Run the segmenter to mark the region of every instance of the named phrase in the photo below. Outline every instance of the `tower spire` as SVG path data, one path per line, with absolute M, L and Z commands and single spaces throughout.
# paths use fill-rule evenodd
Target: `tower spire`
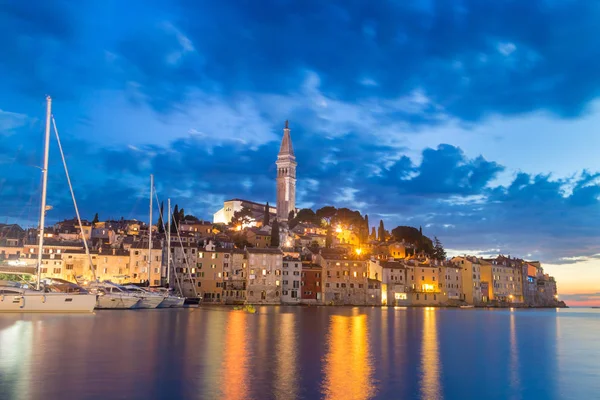
M 287 221 L 290 211 L 295 211 L 296 173 L 296 162 L 290 134 L 289 121 L 285 120 L 284 131 L 279 153 L 276 160 L 277 172 L 277 217 L 279 221 Z
M 289 126 L 288 121 L 287 119 L 285 122 L 284 133 L 281 144 L 279 154 L 279 156 L 284 156 L 288 155 L 294 157 L 294 152 L 291 139 Z

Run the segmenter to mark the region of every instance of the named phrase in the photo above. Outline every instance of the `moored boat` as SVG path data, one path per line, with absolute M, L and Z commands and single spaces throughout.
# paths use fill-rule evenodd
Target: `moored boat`
M 0 284 L 0 312 L 10 312 L 27 313 L 31 312 L 54 313 L 88 313 L 93 312 L 96 301 L 96 296 L 84 290 L 69 292 L 68 293 L 57 291 L 35 290 L 27 285 L 22 285 L 16 282 L 2 281 Z
M 165 299 L 161 294 L 151 292 L 143 288 L 133 285 L 127 285 L 123 287 L 131 293 L 135 294 L 136 297 L 139 298 L 139 302 L 132 308 L 137 309 L 152 309 L 157 308 L 160 303 Z
M 140 300 L 140 298 L 126 289 L 110 282 L 94 282 L 90 284 L 90 290 L 98 294 L 96 305 L 96 309 L 132 309 Z

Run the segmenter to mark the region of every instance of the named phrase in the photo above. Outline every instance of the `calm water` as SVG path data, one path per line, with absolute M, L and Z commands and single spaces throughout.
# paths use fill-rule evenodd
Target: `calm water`
M 92 315 L 0 315 L 0 398 L 5 399 L 179 399 L 439 399 L 521 399 L 600 399 L 600 313 L 595 310 L 488 311 L 484 310 L 296 307 L 262 307 L 254 315 L 221 309 L 102 311 Z

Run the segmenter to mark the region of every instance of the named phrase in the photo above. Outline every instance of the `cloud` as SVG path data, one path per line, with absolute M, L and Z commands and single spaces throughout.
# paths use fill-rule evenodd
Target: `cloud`
M 0 108 L 0 134 L 6 135 L 12 133 L 14 129 L 18 128 L 26 124 L 29 118 L 26 115 L 12 112 L 5 111 Z

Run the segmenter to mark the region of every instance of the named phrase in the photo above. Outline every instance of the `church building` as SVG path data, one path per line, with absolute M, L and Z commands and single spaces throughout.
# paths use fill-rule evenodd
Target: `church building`
M 290 211 L 296 212 L 296 168 L 297 164 L 294 153 L 288 121 L 286 121 L 282 140 L 276 162 L 277 175 L 276 180 L 276 206 L 269 205 L 269 212 L 272 214 L 271 221 L 276 214 L 277 219 L 281 222 L 287 221 Z M 213 215 L 213 223 L 220 223 L 229 224 L 231 221 L 235 212 L 247 208 L 252 211 L 254 221 L 261 221 L 264 216 L 265 205 L 264 204 L 242 199 L 232 199 L 224 202 L 224 206 Z M 251 222 L 250 227 L 256 224 Z

